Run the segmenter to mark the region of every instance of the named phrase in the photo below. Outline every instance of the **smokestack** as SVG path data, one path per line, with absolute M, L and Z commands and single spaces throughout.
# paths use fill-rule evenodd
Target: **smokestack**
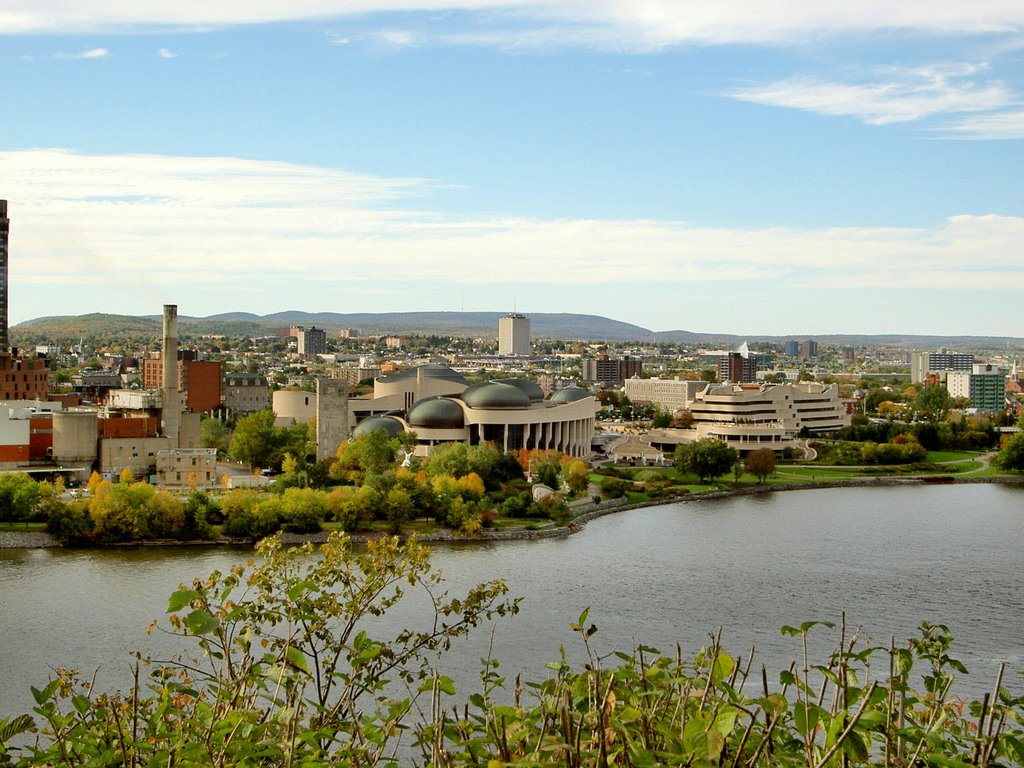
M 7 200 L 0 200 L 0 353 L 9 352 L 8 325 L 8 254 L 9 222 L 7 215 Z
M 163 305 L 162 372 L 162 400 L 161 425 L 164 436 L 169 438 L 171 450 L 177 449 L 180 424 L 180 399 L 178 393 L 177 369 L 178 341 L 176 328 L 177 314 L 177 305 Z

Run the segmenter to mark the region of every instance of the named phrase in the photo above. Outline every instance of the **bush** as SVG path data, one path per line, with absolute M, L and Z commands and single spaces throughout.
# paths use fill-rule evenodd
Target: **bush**
M 603 498 L 609 499 L 620 498 L 626 495 L 627 485 L 625 481 L 616 477 L 604 477 L 601 483 L 601 494 Z

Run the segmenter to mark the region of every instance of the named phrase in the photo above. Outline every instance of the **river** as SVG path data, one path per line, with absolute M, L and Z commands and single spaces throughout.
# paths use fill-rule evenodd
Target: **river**
M 561 539 L 438 546 L 432 561 L 446 574 L 453 592 L 489 578 L 505 578 L 513 595 L 524 597 L 521 614 L 497 623 L 492 648 L 509 676 L 520 670 L 535 678 L 544 676 L 544 663 L 557 658 L 562 644 L 578 659 L 578 645 L 568 626 L 585 606 L 599 629 L 594 641 L 601 652 L 630 649 L 637 641 L 671 652 L 677 643 L 690 655 L 721 627 L 725 647 L 740 655 L 756 645 L 759 658 L 776 671 L 800 654 L 796 639 L 781 636 L 778 628 L 812 619 L 837 621 L 844 610 L 849 628 L 860 628 L 878 642 L 910 637 L 923 620 L 948 624 L 957 639 L 953 653 L 972 670 L 960 689 L 975 696 L 991 687 L 997 665 L 1004 660 L 1012 672 L 1024 666 L 1024 487 L 979 484 L 937 487 L 893 487 L 810 490 L 679 503 L 618 513 L 593 521 L 579 534 Z M 162 617 L 168 596 L 180 583 L 246 557 L 245 551 L 210 548 L 132 548 L 89 551 L 57 550 L 0 550 L 0 650 L 4 671 L 0 685 L 0 716 L 31 708 L 29 685 L 42 686 L 54 666 L 77 667 L 97 674 L 101 687 L 126 684 L 130 649 L 155 650 L 145 631 L 152 618 Z M 445 660 L 454 675 L 466 680 L 493 639 L 485 630 Z M 832 646 L 834 633 L 818 632 L 814 647 L 821 653 Z M 1019 687 L 1019 676 L 1010 674 L 1008 684 Z

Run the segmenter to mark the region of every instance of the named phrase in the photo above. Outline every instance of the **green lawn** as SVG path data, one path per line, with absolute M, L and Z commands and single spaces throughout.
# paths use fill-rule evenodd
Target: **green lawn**
M 46 522 L 34 522 L 26 523 L 20 522 L 18 523 L 0 523 L 0 532 L 26 532 L 24 531 L 37 532 L 44 531 L 46 527 Z
M 927 454 L 927 461 L 934 462 L 948 462 L 963 461 L 973 459 L 979 456 L 979 452 L 957 451 L 929 451 Z

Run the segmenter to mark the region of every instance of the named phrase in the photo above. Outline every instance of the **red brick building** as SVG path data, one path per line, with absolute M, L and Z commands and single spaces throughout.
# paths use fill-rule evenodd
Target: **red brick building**
M 46 358 L 30 358 L 14 357 L 8 352 L 0 352 L 0 400 L 47 400 L 49 385 L 49 372 Z
M 193 413 L 203 413 L 213 411 L 221 406 L 222 396 L 223 361 L 202 361 L 194 359 L 195 352 L 185 350 L 180 353 L 177 367 L 178 389 L 186 393 L 186 408 Z M 142 370 L 143 386 L 147 389 L 162 389 L 162 362 L 159 357 L 142 360 Z

